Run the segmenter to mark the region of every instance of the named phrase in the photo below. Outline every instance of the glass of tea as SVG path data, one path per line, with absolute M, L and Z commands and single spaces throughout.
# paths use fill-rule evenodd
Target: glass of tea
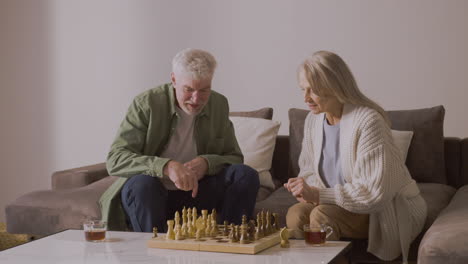
M 315 246 L 320 246 L 324 244 L 329 236 L 333 233 L 333 229 L 329 226 L 324 224 L 305 224 L 304 227 L 304 234 L 305 242 L 308 244 Z
M 88 220 L 84 222 L 83 227 L 85 233 L 85 237 L 86 241 L 95 242 L 100 242 L 104 241 L 106 237 L 107 223 L 106 221 L 98 220 Z

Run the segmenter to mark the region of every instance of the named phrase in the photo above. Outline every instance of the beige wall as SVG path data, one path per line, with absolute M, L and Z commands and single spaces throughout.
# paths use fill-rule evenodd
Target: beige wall
M 229 97 L 231 110 L 250 110 L 267 106 L 274 107 L 274 119 L 282 122 L 281 134 L 288 134 L 287 110 L 292 107 L 304 108 L 295 77 L 296 67 L 305 56 L 317 50 L 325 49 L 337 52 L 348 62 L 362 90 L 386 109 L 410 109 L 444 104 L 446 111 L 445 134 L 449 136 L 468 137 L 468 120 L 464 101 L 468 98 L 468 16 L 468 1 L 459 0 L 375 1 L 302 1 L 242 0 L 238 1 L 216 0 L 205 1 L 57 0 L 1 0 L 0 5 L 0 88 L 1 148 L 0 222 L 4 218 L 3 207 L 24 192 L 49 188 L 51 171 L 104 161 L 109 146 L 133 96 L 160 83 L 169 81 L 170 59 L 181 48 L 196 47 L 211 51 L 218 59 L 219 65 L 213 88 Z

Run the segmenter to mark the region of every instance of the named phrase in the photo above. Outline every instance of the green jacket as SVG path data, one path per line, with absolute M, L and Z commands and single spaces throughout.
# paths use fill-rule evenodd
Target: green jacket
M 163 168 L 170 159 L 158 157 L 166 147 L 179 119 L 178 115 L 175 110 L 175 94 L 172 84 L 166 84 L 144 92 L 136 97 L 131 104 L 108 154 L 106 166 L 110 176 L 120 176 L 102 195 L 99 202 L 101 207 L 102 219 L 107 221 L 110 230 L 126 230 L 124 210 L 121 205 L 120 191 L 127 179 L 134 175 L 144 174 L 162 178 L 163 174 Z M 205 158 L 208 162 L 208 175 L 214 175 L 228 164 L 243 163 L 243 156 L 235 136 L 233 125 L 229 119 L 229 108 L 227 99 L 222 95 L 212 90 L 208 103 L 196 117 L 194 132 L 198 155 Z

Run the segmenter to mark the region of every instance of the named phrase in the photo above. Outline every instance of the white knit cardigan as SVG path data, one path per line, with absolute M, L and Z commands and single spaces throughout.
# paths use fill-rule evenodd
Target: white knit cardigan
M 411 177 L 398 150 L 393 141 L 390 128 L 379 113 L 372 109 L 365 107 L 346 104 L 343 109 L 343 113 L 340 123 L 340 153 L 342 172 L 346 181 L 344 185 L 337 184 L 334 188 L 326 188 L 319 174 L 318 166 L 322 150 L 324 113 L 317 115 L 309 113 L 305 121 L 302 149 L 299 159 L 300 172 L 298 177 L 304 177 L 309 185 L 320 188 L 320 204 L 335 204 L 351 212 L 370 215 L 368 251 L 384 260 L 393 260 L 401 254 L 406 263 L 410 243 L 421 231 L 424 225 L 427 213 L 427 206 L 415 182 Z

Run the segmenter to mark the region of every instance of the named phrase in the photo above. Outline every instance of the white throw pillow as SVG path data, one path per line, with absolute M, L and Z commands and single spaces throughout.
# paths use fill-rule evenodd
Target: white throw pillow
M 403 159 L 403 161 L 406 161 L 408 150 L 412 139 L 413 133 L 414 135 L 413 131 L 405 131 L 391 130 L 393 139 L 397 147 L 400 151 L 402 155 Z
M 229 117 L 233 124 L 237 140 L 244 157 L 244 163 L 258 171 L 261 186 L 273 189 L 275 188 L 270 171 L 276 141 L 276 137 L 281 123 L 277 121 L 273 121 L 265 119 L 245 117 Z

